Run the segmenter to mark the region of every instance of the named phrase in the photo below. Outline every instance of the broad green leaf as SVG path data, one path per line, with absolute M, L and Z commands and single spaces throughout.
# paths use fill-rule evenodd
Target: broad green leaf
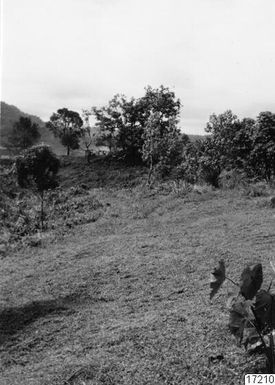
M 248 266 L 244 269 L 241 275 L 241 281 L 240 292 L 246 300 L 247 299 L 252 299 L 256 294 L 260 288 L 263 280 L 262 266 L 259 262 L 259 264 L 257 264 L 252 268 Z
M 254 320 L 254 316 L 251 309 L 253 305 L 251 300 L 245 300 L 241 297 L 235 297 L 235 299 L 232 299 L 230 313 L 229 328 L 232 334 L 239 338 L 241 343 L 243 337 L 245 326 L 246 328 L 250 323 L 251 327 Z
M 275 295 L 268 292 L 264 290 L 260 290 L 257 294 L 256 296 L 255 309 L 255 315 L 259 326 L 262 331 L 265 332 L 275 328 Z
M 225 264 L 223 260 L 221 260 L 220 259 L 218 268 L 216 268 L 215 267 L 214 272 L 210 273 L 212 274 L 210 285 L 211 290 L 210 297 L 211 300 L 218 291 L 225 279 Z

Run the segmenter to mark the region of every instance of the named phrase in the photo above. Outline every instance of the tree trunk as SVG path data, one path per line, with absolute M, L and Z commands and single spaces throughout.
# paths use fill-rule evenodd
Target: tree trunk
M 67 156 L 71 155 L 70 154 L 70 148 L 71 147 L 67 146 Z
M 112 143 L 112 138 L 108 144 L 109 149 L 109 153 L 112 153 L 112 148 L 113 150 Z
M 88 164 L 90 164 L 91 158 L 91 152 L 88 148 L 86 151 L 85 149 L 85 157 L 87 161 Z
M 41 224 L 41 231 L 43 231 L 44 227 L 44 191 L 42 191 L 40 195 L 41 199 L 41 214 L 40 218 Z
M 151 188 L 151 180 L 153 172 L 153 158 L 151 153 L 150 157 L 149 166 L 149 170 L 147 183 Z
M 149 163 L 149 167 L 148 180 L 147 182 L 150 187 L 151 187 L 151 179 L 153 172 L 153 140 L 152 131 L 150 131 L 150 148 Z

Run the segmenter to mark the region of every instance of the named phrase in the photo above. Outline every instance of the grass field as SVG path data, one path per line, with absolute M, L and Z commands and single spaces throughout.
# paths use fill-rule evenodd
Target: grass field
M 231 278 L 238 281 L 243 265 L 259 261 L 263 263 L 266 288 L 273 276 L 268 262 L 274 258 L 275 234 L 275 211 L 270 208 L 265 197 L 248 198 L 236 192 L 209 191 L 181 196 L 172 192 L 148 190 L 140 185 L 125 188 L 112 185 L 110 175 L 100 187 L 88 183 L 90 191 L 102 204 L 102 214 L 97 221 L 69 228 L 63 237 L 43 239 L 41 247 L 23 247 L 1 257 L 0 286 L 0 385 L 35 385 L 150 384 L 243 384 L 244 373 L 256 373 L 264 365 L 260 357 L 248 357 L 227 330 L 228 313 L 225 305 L 228 294 L 235 288 L 227 282 L 213 301 L 209 301 L 209 285 L 210 273 L 220 259 L 224 259 Z M 77 172 L 69 167 L 62 169 L 63 184 L 68 183 L 68 174 L 77 181 Z

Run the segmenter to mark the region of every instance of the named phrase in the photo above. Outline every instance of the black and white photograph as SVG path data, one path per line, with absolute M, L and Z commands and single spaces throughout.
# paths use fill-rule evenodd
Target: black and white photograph
M 0 339 L 0 385 L 230 385 L 275 384 L 275 0 L 0 0 Z

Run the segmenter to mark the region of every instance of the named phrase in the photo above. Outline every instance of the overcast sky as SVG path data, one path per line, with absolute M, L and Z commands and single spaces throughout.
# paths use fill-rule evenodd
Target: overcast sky
M 57 108 L 65 107 L 81 112 L 82 108 L 104 105 L 117 93 L 138 97 L 144 95 L 144 86 L 158 87 L 162 84 L 175 91 L 183 104 L 180 125 L 185 133 L 202 133 L 211 113 L 221 113 L 229 108 L 240 117 L 256 117 L 259 112 L 267 110 L 275 111 L 275 0 L 3 0 L 2 53 L 2 100 L 17 106 L 25 112 L 36 114 L 46 121 Z

